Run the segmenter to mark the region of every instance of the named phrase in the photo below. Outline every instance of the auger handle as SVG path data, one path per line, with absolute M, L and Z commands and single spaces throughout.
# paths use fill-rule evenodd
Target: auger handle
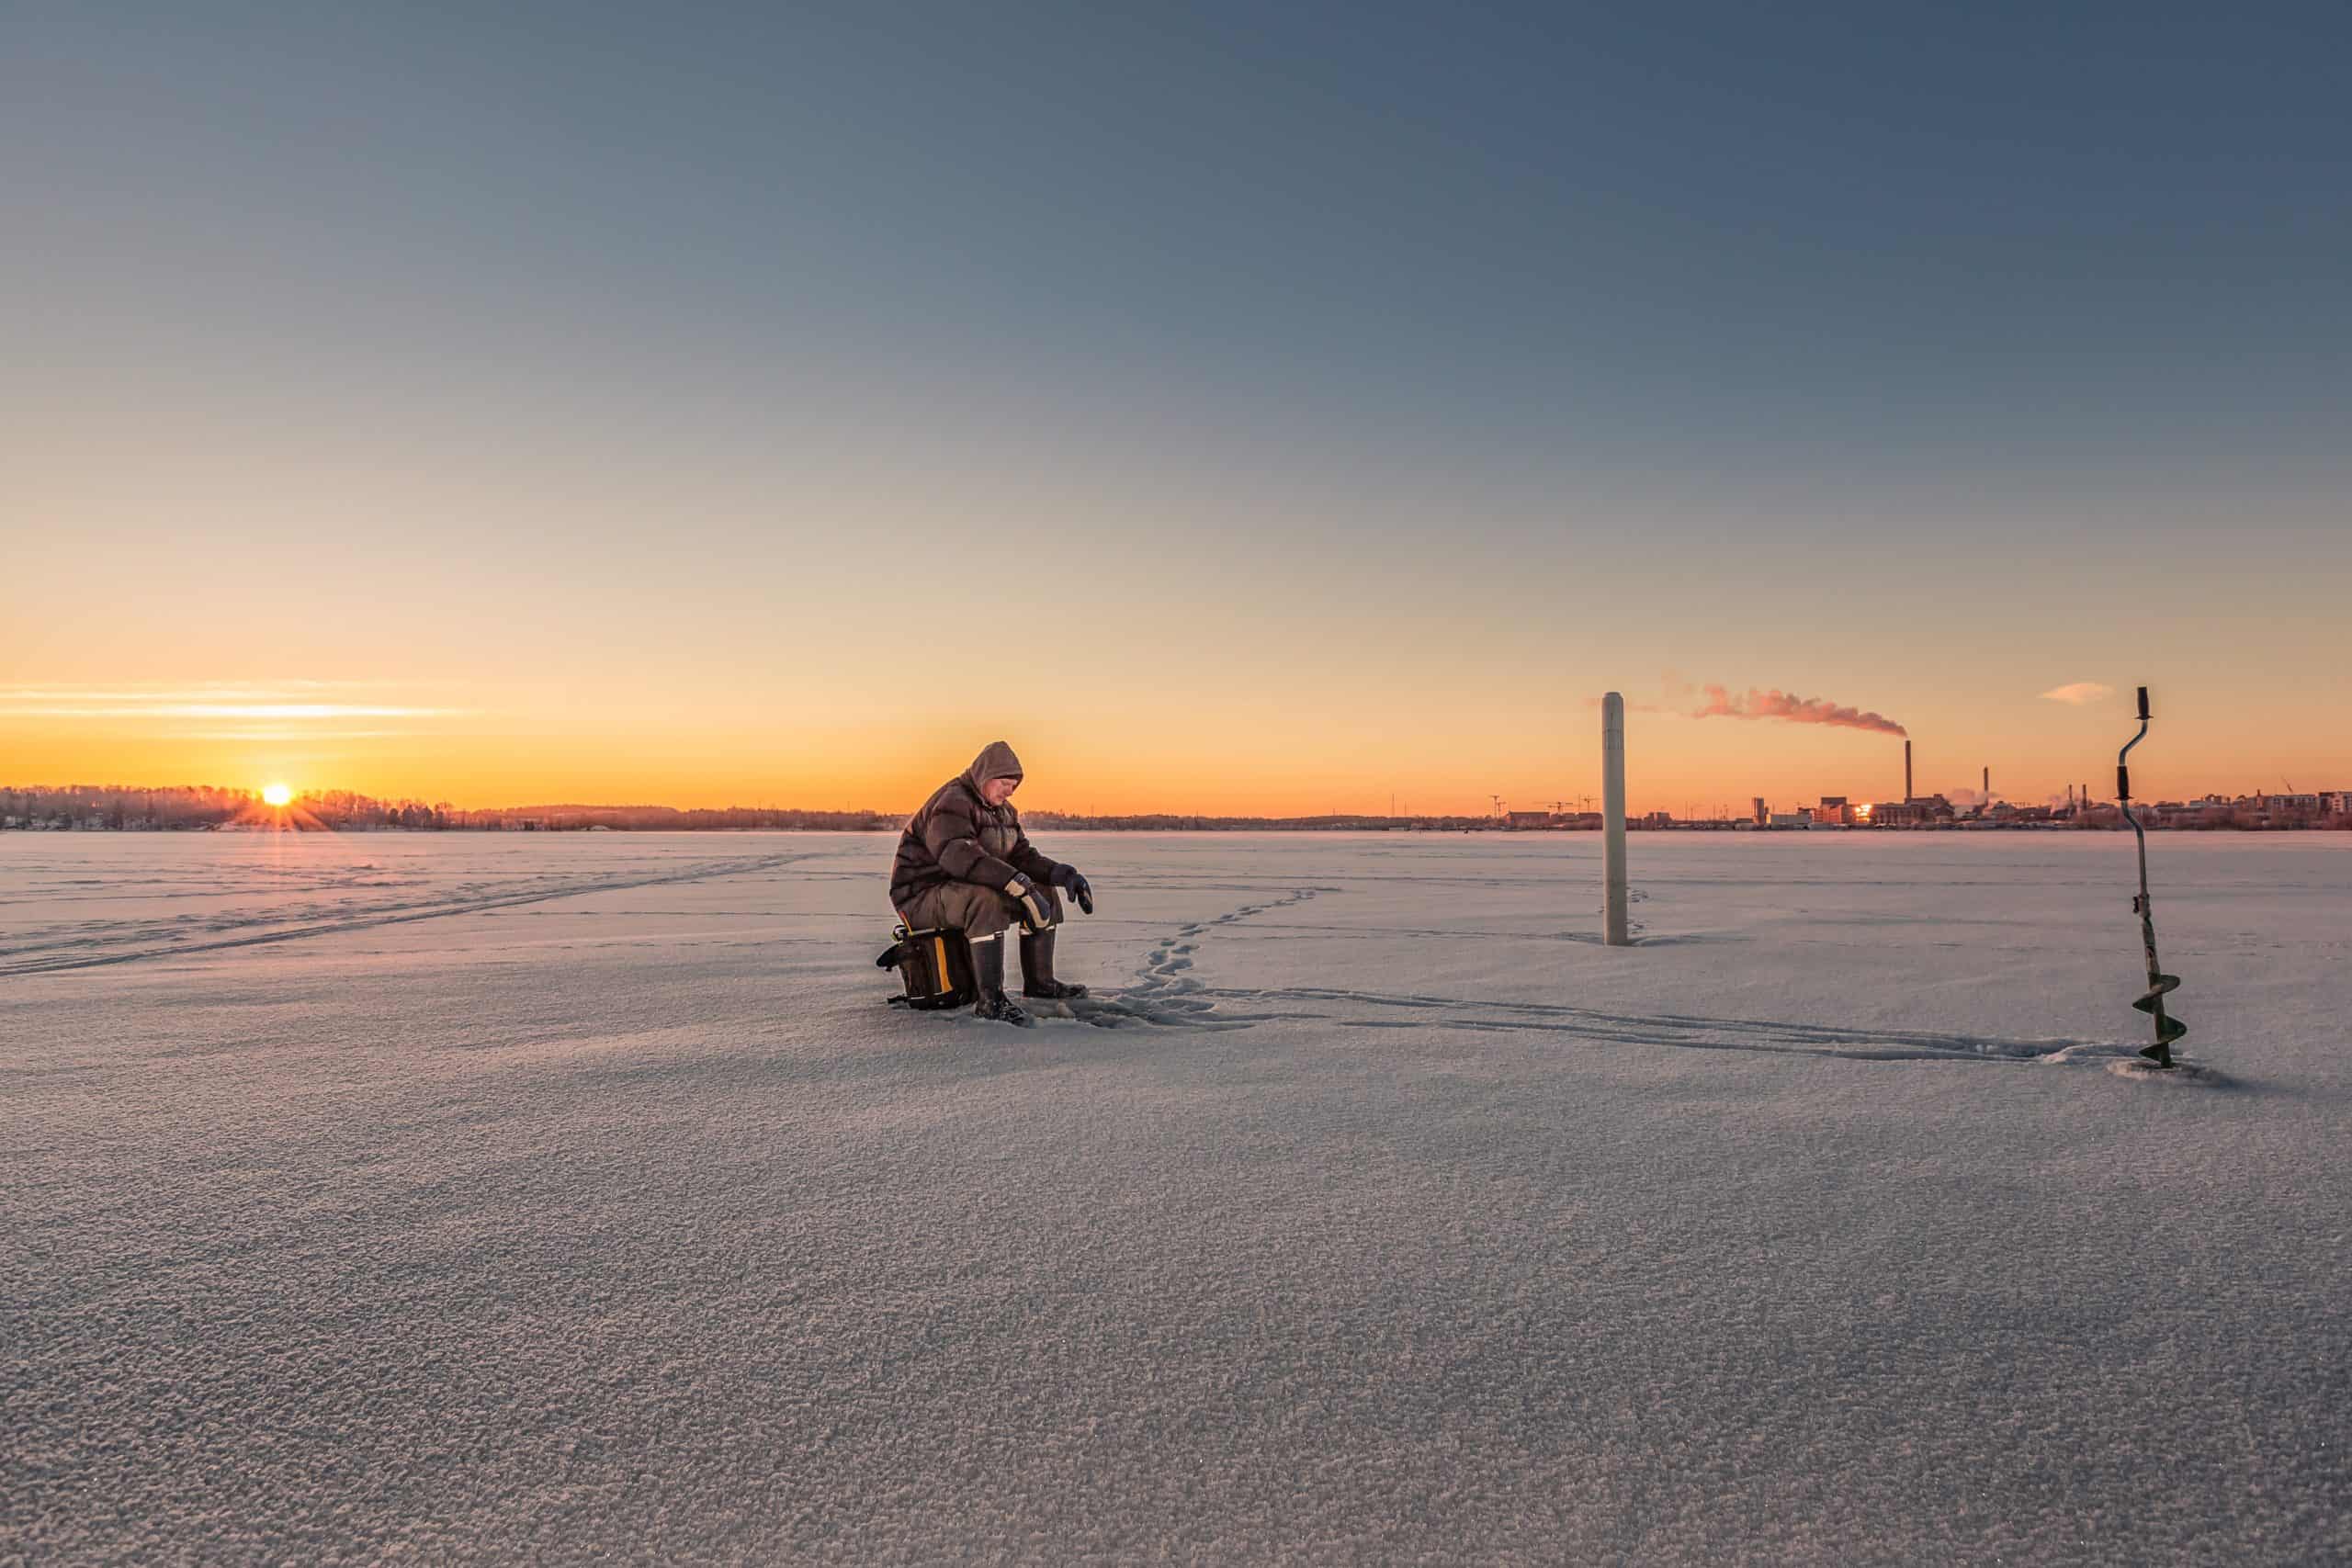
M 2127 819 L 2130 795 L 2129 774 L 2127 761 L 2129 751 L 2145 736 L 2151 716 L 2148 697 L 2148 688 L 2142 686 L 2137 689 L 2138 717 L 2141 726 L 2139 734 L 2124 745 L 2119 754 L 2117 794 L 2119 803 L 2126 806 Z

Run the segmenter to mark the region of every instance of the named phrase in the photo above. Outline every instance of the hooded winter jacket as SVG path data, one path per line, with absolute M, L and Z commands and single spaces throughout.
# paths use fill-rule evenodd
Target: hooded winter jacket
M 904 909 L 920 892 L 956 880 L 1001 889 L 1018 871 L 1046 886 L 1058 864 L 1038 852 L 1025 838 L 1015 809 L 1009 804 L 991 807 L 982 797 L 979 787 L 989 779 L 1022 776 L 1022 766 L 1010 746 L 1001 740 L 989 743 L 962 774 L 942 785 L 910 820 L 899 840 L 888 895 L 894 908 Z

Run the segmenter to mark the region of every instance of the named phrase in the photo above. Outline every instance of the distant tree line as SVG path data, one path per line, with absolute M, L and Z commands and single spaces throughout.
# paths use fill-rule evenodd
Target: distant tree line
M 204 829 L 228 822 L 256 805 L 253 792 L 204 786 L 181 786 L 159 789 L 77 784 L 68 786 L 0 789 L 0 829 Z
M 365 829 L 560 831 L 601 829 L 629 830 L 815 829 L 875 830 L 898 828 L 903 818 L 868 810 L 821 811 L 742 807 L 684 810 L 666 807 L 557 805 L 470 810 L 413 799 L 382 800 L 344 790 L 300 795 L 284 809 L 266 807 L 253 791 L 194 785 L 156 788 L 109 784 L 0 789 L 0 829 L 47 830 L 198 830 L 248 828 L 343 830 Z

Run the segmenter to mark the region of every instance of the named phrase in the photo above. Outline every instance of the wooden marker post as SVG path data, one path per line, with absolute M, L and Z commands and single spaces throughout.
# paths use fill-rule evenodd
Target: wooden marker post
M 1612 946 L 1628 945 L 1623 701 L 1620 693 L 1606 694 L 1602 705 L 1604 840 L 1604 943 Z

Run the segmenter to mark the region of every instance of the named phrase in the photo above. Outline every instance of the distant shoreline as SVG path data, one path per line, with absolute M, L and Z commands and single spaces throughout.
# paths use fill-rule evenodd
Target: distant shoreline
M 897 833 L 902 824 L 893 821 L 854 825 L 752 825 L 695 826 L 584 823 L 540 826 L 360 824 L 307 825 L 247 822 L 200 825 L 0 826 L 0 833 L 85 835 L 94 833 L 271 835 L 283 833 L 378 834 L 478 834 L 623 832 L 695 834 L 752 833 Z M 1044 832 L 1173 833 L 1374 833 L 1529 836 L 1600 834 L 1597 827 L 1524 827 L 1471 819 L 1456 825 L 1301 821 L 1275 819 L 1137 825 L 1031 818 L 1024 825 Z M 1743 837 L 1830 836 L 1973 836 L 1992 833 L 2111 833 L 2130 830 L 2123 822 L 1977 822 L 1942 826 L 1762 827 L 1746 823 L 1678 822 L 1661 825 L 1629 819 L 1627 831 L 1646 834 L 1727 834 Z M 2352 832 L 2352 823 L 2322 821 L 2254 826 L 2199 826 L 2143 820 L 2141 826 L 2153 832 L 2263 835 L 2285 832 Z
M 817 809 L 785 807 L 681 808 L 645 804 L 608 806 L 571 803 L 469 809 L 443 801 L 382 800 L 345 791 L 309 791 L 271 807 L 254 790 L 193 785 L 155 788 L 86 784 L 0 788 L 0 831 L 415 830 L 427 831 L 898 831 L 910 814 L 865 808 Z M 1852 803 L 1835 796 L 1786 812 L 1768 812 L 1759 799 L 1754 816 L 1680 819 L 1660 811 L 1627 818 L 1628 830 L 1644 832 L 1940 832 L 2115 830 L 2127 826 L 2113 805 L 2018 806 L 2003 801 L 1955 806 L 1938 795 L 1897 805 Z M 1284 818 L 1164 812 L 1095 814 L 1041 809 L 1024 814 L 1025 824 L 1040 830 L 1168 832 L 1599 832 L 1603 821 L 1597 811 L 1523 811 L 1476 816 L 1332 813 Z M 2324 794 L 2134 803 L 2142 826 L 2153 830 L 2238 831 L 2352 829 L 2352 791 Z

